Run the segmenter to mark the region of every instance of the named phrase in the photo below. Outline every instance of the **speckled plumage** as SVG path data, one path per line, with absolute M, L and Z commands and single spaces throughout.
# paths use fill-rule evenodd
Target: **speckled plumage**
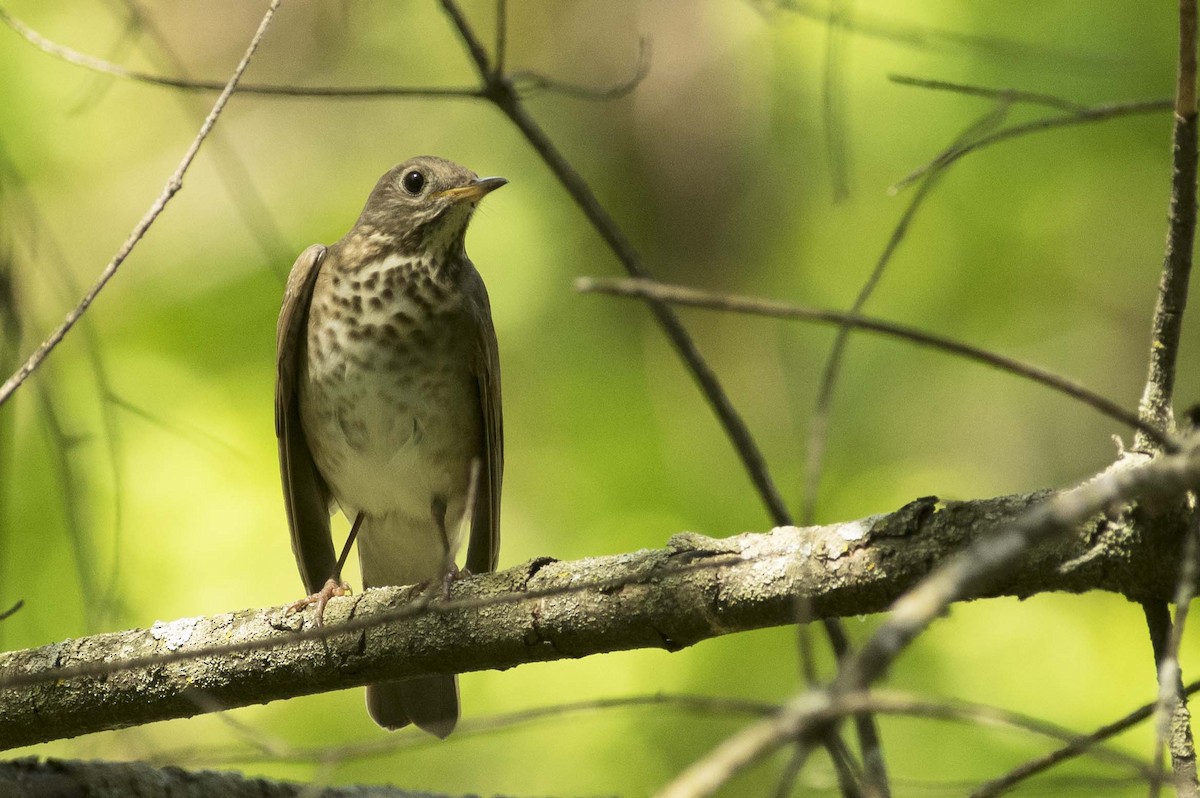
M 284 488 L 295 555 L 308 591 L 317 591 L 336 571 L 328 513 L 338 507 L 352 520 L 362 513 L 358 541 L 364 586 L 416 584 L 441 579 L 459 549 L 473 462 L 480 468 L 466 565 L 473 571 L 493 570 L 497 558 L 499 497 L 503 455 L 498 356 L 486 288 L 464 251 L 464 233 L 476 203 L 503 180 L 480 180 L 471 172 L 443 159 L 421 157 L 393 168 L 379 180 L 354 228 L 332 247 L 312 246 L 293 265 L 279 322 L 276 414 Z M 392 729 L 412 721 L 443 737 L 454 727 L 458 713 L 455 677 L 430 677 L 368 687 L 368 706 L 378 723 Z M 409 191 L 412 173 L 422 175 L 420 192 Z

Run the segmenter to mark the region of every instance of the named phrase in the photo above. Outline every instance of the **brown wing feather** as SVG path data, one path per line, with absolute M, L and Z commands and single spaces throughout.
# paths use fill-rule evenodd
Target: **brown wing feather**
M 306 588 L 310 593 L 320 589 L 333 572 L 336 563 L 330 530 L 329 491 L 315 465 L 300 422 L 297 379 L 300 372 L 301 358 L 305 356 L 308 310 L 314 285 L 327 251 L 323 245 L 313 245 L 304 251 L 295 262 L 289 276 L 277 327 L 276 425 L 283 489 L 294 554 Z
M 475 365 L 475 370 L 484 437 L 484 448 L 465 566 L 474 574 L 495 570 L 498 561 L 500 541 L 499 532 L 501 486 L 503 470 L 503 431 L 499 358 L 497 341 L 491 318 L 486 291 L 481 280 L 478 287 L 482 297 Z

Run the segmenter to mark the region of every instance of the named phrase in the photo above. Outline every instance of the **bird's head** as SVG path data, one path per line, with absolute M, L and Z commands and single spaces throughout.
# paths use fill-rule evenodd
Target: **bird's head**
M 394 167 L 381 177 L 368 199 L 358 224 L 371 228 L 374 232 L 391 237 L 399 248 L 413 254 L 435 254 L 461 247 L 467 226 L 475 207 L 484 196 L 509 182 L 501 177 L 479 178 L 474 172 L 448 160 L 432 156 L 418 156 Z

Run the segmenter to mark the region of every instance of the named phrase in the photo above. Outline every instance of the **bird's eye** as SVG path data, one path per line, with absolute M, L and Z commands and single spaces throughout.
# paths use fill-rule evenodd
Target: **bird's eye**
M 413 170 L 406 173 L 402 179 L 402 185 L 405 191 L 414 196 L 419 194 L 425 185 L 426 181 L 425 176 L 419 171 Z

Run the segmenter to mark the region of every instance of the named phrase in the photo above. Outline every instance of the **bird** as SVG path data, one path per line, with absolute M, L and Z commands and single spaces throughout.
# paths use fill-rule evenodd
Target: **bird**
M 357 538 L 363 587 L 449 584 L 467 523 L 470 527 L 465 566 L 468 573 L 494 571 L 498 560 L 503 448 L 499 353 L 487 289 L 465 250 L 465 235 L 472 215 L 484 196 L 509 182 L 501 177 L 484 177 L 439 156 L 419 156 L 389 169 L 377 182 L 353 228 L 334 245 L 311 245 L 298 258 L 289 273 L 277 327 L 276 426 L 283 489 L 293 551 L 308 596 L 292 605 L 293 610 L 315 603 L 318 626 L 329 598 L 349 592 L 340 572 Z M 366 701 L 371 719 L 388 730 L 412 724 L 443 739 L 453 731 L 460 713 L 456 675 L 433 675 L 367 686 Z M 339 508 L 352 524 L 340 557 L 335 558 L 329 519 Z

